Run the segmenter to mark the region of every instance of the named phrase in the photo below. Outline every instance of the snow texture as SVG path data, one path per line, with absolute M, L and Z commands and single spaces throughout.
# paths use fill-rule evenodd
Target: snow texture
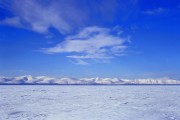
M 74 85 L 76 86 L 68 85 L 61 86 L 55 85 L 33 85 L 0 85 L 0 120 L 180 120 L 180 86 L 176 85 L 125 85 L 111 86 L 113 85 L 100 86 L 88 85 L 90 86 L 82 85 Z

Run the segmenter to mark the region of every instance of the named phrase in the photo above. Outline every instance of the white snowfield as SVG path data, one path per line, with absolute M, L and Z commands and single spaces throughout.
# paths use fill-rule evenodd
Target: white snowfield
M 0 85 L 0 120 L 180 120 L 180 85 L 121 85 L 117 86 L 107 85 L 103 86 L 91 85 L 66 85 L 62 86 L 56 85 Z
M 29 75 L 25 75 L 27 76 L 12 77 L 8 77 L 0 76 L 0 84 L 93 84 L 91 85 L 98 84 L 180 84 L 180 80 L 168 78 L 159 78 L 153 79 L 155 78 L 139 79 L 135 79 L 131 80 L 127 79 L 113 78 L 97 78 L 99 77 L 93 78 L 59 78 L 44 76 L 36 76 L 36 77 Z

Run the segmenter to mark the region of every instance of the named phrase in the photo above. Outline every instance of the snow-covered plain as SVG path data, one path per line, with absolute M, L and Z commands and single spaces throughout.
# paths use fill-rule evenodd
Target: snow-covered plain
M 0 85 L 0 120 L 180 120 L 180 85 L 116 85 L 115 86 L 111 85 L 95 85 L 73 85 L 33 85 Z

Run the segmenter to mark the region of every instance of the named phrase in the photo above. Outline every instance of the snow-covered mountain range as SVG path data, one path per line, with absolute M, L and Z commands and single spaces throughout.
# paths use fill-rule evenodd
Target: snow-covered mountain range
M 8 77 L 0 76 L 0 84 L 61 84 L 85 84 L 90 85 L 107 84 L 180 84 L 180 80 L 173 79 L 167 78 L 160 78 L 152 79 L 154 78 L 140 79 L 134 79 L 132 80 L 128 79 L 110 78 L 97 78 L 99 77 L 93 78 L 59 78 L 43 76 L 37 76 L 35 77 L 30 75 L 26 75 L 24 76 L 12 77 Z

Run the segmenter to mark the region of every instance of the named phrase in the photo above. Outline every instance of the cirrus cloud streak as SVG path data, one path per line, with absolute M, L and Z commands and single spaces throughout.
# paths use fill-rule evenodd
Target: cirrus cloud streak
M 85 28 L 77 34 L 65 37 L 65 40 L 62 42 L 54 46 L 54 47 L 43 49 L 43 52 L 48 53 L 54 54 L 57 53 L 66 53 L 68 54 L 66 57 L 74 59 L 79 59 L 83 60 L 88 59 L 111 59 L 115 57 L 124 55 L 125 50 L 129 47 L 126 44 L 127 41 L 128 43 L 128 39 L 126 38 L 122 38 L 118 33 L 117 35 L 118 32 L 112 29 L 105 28 L 96 26 L 90 26 L 92 27 L 87 27 Z

